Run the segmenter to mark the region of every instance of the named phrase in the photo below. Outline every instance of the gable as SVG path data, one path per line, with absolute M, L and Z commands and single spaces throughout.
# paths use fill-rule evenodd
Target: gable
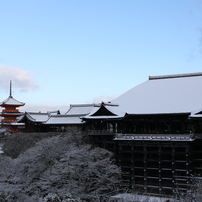
M 106 107 L 102 105 L 95 113 L 90 116 L 115 116 L 117 115 L 113 113 L 107 109 L 106 108 Z

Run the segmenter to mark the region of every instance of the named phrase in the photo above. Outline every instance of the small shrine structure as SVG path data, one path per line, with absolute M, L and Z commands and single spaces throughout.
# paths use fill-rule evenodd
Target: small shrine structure
M 23 106 L 25 105 L 25 103 L 17 101 L 17 100 L 13 98 L 12 93 L 12 83 L 10 80 L 10 94 L 8 98 L 2 102 L 1 101 L 0 106 L 4 108 L 0 114 L 1 118 L 2 116 L 3 118 L 1 121 L 1 127 L 5 127 L 9 129 L 12 133 L 17 133 L 19 129 L 24 127 L 24 124 L 22 123 L 18 123 L 18 117 L 22 116 L 24 113 L 19 111 L 19 110 L 15 108 Z

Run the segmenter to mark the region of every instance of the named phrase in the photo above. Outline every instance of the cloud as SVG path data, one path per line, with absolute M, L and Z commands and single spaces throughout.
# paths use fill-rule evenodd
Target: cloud
M 10 67 L 2 65 L 0 65 L 0 89 L 5 89 L 7 90 L 9 86 L 10 80 L 12 80 L 12 82 L 15 88 L 17 88 L 21 91 L 24 92 L 37 90 L 39 87 L 32 78 L 31 76 L 31 72 L 18 68 L 14 67 Z

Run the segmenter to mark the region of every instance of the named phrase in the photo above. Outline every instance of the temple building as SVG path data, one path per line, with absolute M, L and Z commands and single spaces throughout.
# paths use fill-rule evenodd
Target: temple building
M 122 170 L 122 185 L 140 193 L 148 193 L 160 195 L 171 195 L 189 190 L 192 177 L 201 175 L 202 171 L 202 95 L 199 90 L 202 85 L 202 72 L 198 73 L 183 74 L 159 76 L 150 76 L 148 80 L 126 92 L 112 101 L 95 104 L 71 105 L 69 110 L 63 115 L 58 113 L 54 114 L 50 113 L 35 113 L 27 112 L 18 123 L 25 124 L 25 132 L 36 132 L 65 131 L 71 127 L 77 127 L 86 132 L 94 143 L 98 145 L 114 152 L 118 163 Z M 1 115 L 5 118 L 2 123 L 8 124 L 12 125 L 21 114 L 16 108 L 25 105 L 13 99 L 10 92 L 10 97 L 0 105 L 6 109 L 2 111 Z
M 20 130 L 24 128 L 24 123 L 18 123 L 18 118 L 24 114 L 24 113 L 19 111 L 17 108 L 25 105 L 25 103 L 17 101 L 17 100 L 13 98 L 12 93 L 12 84 L 10 81 L 10 94 L 8 98 L 2 102 L 1 101 L 0 106 L 4 108 L 0 114 L 1 118 L 2 116 L 3 118 L 1 121 L 1 127 L 5 127 L 9 129 L 12 133 L 16 133 Z
M 65 114 L 60 114 L 59 110 L 55 111 L 41 112 L 25 112 L 24 117 L 23 115 L 19 121 L 19 123 L 24 123 L 25 125 L 25 132 L 62 132 L 67 131 L 72 128 L 76 128 L 80 130 L 84 130 L 85 125 L 81 117 L 88 115 L 96 105 L 94 104 L 71 104 L 68 110 Z
M 25 125 L 24 130 L 24 132 L 48 132 L 46 126 L 43 124 L 52 116 L 61 114 L 60 113 L 60 111 L 58 110 L 54 111 L 40 112 L 28 112 L 26 111 L 23 116 L 22 116 L 18 122 L 19 123 L 23 123 Z
M 88 115 L 92 110 L 94 108 L 95 104 L 71 104 L 67 112 L 63 115 L 53 115 L 48 118 L 48 120 L 42 125 L 46 126 L 47 131 L 67 131 L 72 129 L 72 128 L 80 130 L 84 130 L 85 125 L 81 117 Z
M 193 73 L 191 74 L 184 74 L 160 76 L 150 76 L 148 80 L 130 90 L 108 103 L 103 103 L 98 107 L 94 107 L 90 114 L 83 117 L 85 124 L 85 128 L 89 130 L 89 134 L 94 142 L 101 146 L 114 152 L 121 167 L 122 173 L 123 184 L 138 192 L 144 192 L 165 195 L 181 192 L 189 190 L 190 180 L 193 176 L 201 175 L 202 171 L 202 95 L 199 90 L 202 85 L 202 73 Z

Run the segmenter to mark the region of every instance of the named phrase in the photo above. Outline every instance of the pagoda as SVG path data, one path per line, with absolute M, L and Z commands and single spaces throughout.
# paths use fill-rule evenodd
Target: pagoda
M 1 127 L 5 127 L 9 129 L 12 133 L 17 133 L 19 128 L 22 127 L 22 123 L 18 123 L 18 117 L 22 116 L 24 113 L 21 112 L 17 109 L 15 108 L 26 105 L 25 104 L 25 103 L 17 101 L 17 100 L 13 98 L 12 93 L 12 84 L 10 80 L 10 94 L 8 98 L 0 104 L 0 106 L 4 108 L 0 114 L 1 118 L 2 116 L 3 118 L 1 121 Z

